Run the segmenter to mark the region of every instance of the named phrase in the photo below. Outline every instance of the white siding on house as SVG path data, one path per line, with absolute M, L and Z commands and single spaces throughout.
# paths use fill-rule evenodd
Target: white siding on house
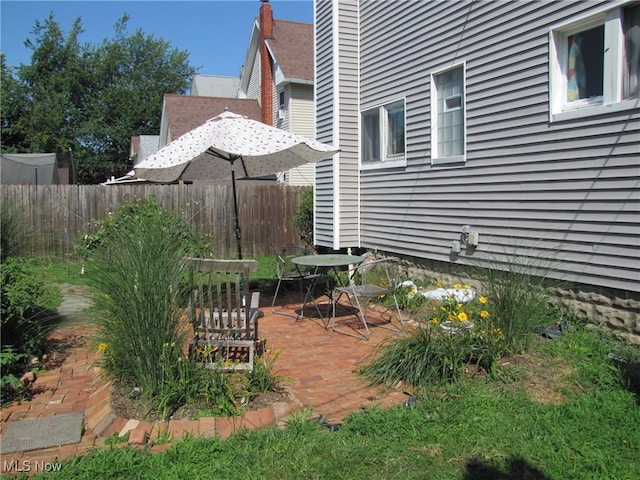
M 259 102 L 261 98 L 261 92 L 260 87 L 261 83 L 260 60 L 260 55 L 256 54 L 253 59 L 253 63 L 251 67 L 251 71 L 250 78 L 246 94 L 246 98 L 251 99 L 257 99 Z
M 337 69 L 334 60 L 335 51 L 334 46 L 333 5 L 330 0 L 315 0 L 315 48 L 316 52 L 315 83 L 316 111 L 316 137 L 318 141 L 332 144 L 338 148 L 338 133 L 334 128 L 334 111 L 337 107 L 337 102 L 335 96 L 334 73 Z M 334 239 L 333 167 L 338 158 L 339 154 L 330 159 L 325 160 L 316 164 L 316 178 L 314 194 L 314 240 L 316 244 L 324 246 L 333 246 Z
M 324 140 L 332 143 L 342 151 L 334 157 L 329 170 L 329 160 L 316 169 L 316 183 L 321 182 L 321 188 L 317 189 L 316 215 L 330 211 L 322 206 L 330 198 L 325 189 L 329 187 L 332 191 L 331 200 L 333 204 L 332 217 L 317 218 L 316 226 L 317 232 L 316 243 L 337 249 L 343 246 L 359 246 L 359 214 L 358 141 L 359 116 L 357 112 L 358 99 L 358 6 L 356 2 L 343 0 L 334 3 L 331 21 L 317 26 L 323 32 L 318 35 L 319 41 L 316 49 L 332 63 L 332 70 L 316 69 L 316 88 L 323 88 L 318 94 L 318 102 L 323 104 L 318 114 L 320 128 L 319 135 L 325 134 L 324 128 L 328 128 L 332 138 Z M 326 103 L 326 78 L 320 79 L 321 75 L 331 74 L 331 90 L 333 95 L 331 108 Z M 326 9 L 329 2 L 317 2 L 317 9 Z M 337 81 L 338 89 L 332 84 Z
M 293 133 L 311 139 L 315 139 L 314 94 L 314 90 L 312 85 L 305 85 L 289 84 L 286 90 L 287 96 L 287 111 L 286 120 L 290 122 L 289 130 Z M 287 184 L 298 186 L 310 186 L 314 184 L 315 170 L 315 165 L 311 163 L 289 170 Z
M 355 80 L 328 67 L 335 59 L 318 51 L 318 71 L 337 79 L 341 104 L 332 108 L 339 113 L 339 142 L 342 149 L 339 178 L 340 225 L 356 219 L 357 191 L 344 188 L 343 181 L 359 175 L 351 162 L 341 163 L 354 155 L 350 145 L 357 133 L 357 119 L 361 110 L 399 98 L 406 98 L 406 125 L 407 165 L 403 168 L 360 171 L 360 242 L 355 235 L 340 235 L 338 247 L 358 246 L 438 261 L 470 264 L 483 258 L 493 259 L 516 246 L 524 255 L 550 259 L 559 277 L 583 283 L 636 292 L 640 291 L 640 108 L 563 122 L 549 122 L 549 34 L 551 26 L 597 10 L 612 2 L 402 2 L 360 1 L 359 104 L 350 98 Z M 430 74 L 454 64 L 465 64 L 467 163 L 433 166 L 431 162 L 430 118 L 431 114 Z M 480 233 L 480 244 L 475 251 L 452 256 L 452 240 L 459 240 L 463 224 Z M 346 39 L 354 35 L 355 20 L 348 17 L 331 26 L 340 28 L 340 60 L 357 67 Z M 327 88 L 318 91 L 318 128 L 327 128 L 327 111 L 335 97 Z M 318 183 L 317 201 L 327 202 L 331 183 Z M 319 14 L 316 28 L 328 28 L 329 18 Z M 317 207 L 322 213 L 330 209 L 323 203 Z M 316 11 L 327 11 L 322 1 Z
M 289 114 L 291 121 L 291 131 L 296 134 L 301 135 L 310 139 L 315 139 L 314 95 L 314 90 L 312 85 L 300 85 L 290 84 L 289 93 Z

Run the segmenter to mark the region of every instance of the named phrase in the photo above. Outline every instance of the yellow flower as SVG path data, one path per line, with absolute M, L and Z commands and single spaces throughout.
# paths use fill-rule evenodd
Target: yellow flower
M 460 321 L 464 321 L 468 320 L 468 317 L 466 313 L 464 312 L 460 312 L 457 317 Z
M 471 287 L 470 285 L 465 285 L 464 288 L 468 290 L 472 288 Z
M 483 296 L 482 296 L 480 297 L 479 298 L 479 302 L 484 305 L 485 304 L 486 304 L 488 300 L 487 297 Z
M 444 312 L 448 311 L 446 310 L 448 309 L 444 306 L 440 306 L 440 310 Z
M 430 323 L 434 325 L 438 325 L 439 323 L 439 319 L 436 317 L 435 317 L 430 320 Z
M 98 349 L 100 352 L 104 352 L 107 348 L 108 346 L 105 342 L 99 344 Z
M 462 310 L 463 308 L 463 304 L 459 303 L 456 308 L 458 309 L 456 310 Z
M 485 318 L 489 316 L 489 312 L 485 310 L 483 310 L 480 312 L 480 316 L 483 318 Z
M 462 288 L 462 285 L 458 283 L 459 284 L 455 284 L 454 287 L 454 288 L 458 290 Z

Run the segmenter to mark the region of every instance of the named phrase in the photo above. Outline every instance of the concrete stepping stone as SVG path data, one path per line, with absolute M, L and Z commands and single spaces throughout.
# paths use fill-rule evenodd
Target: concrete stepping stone
M 45 417 L 9 422 L 0 441 L 0 455 L 12 453 L 43 449 L 81 442 L 83 427 L 84 415 L 80 413 L 71 413 Z

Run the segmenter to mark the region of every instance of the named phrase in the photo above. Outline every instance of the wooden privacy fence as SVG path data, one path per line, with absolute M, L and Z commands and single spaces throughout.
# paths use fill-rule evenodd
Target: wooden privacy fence
M 95 222 L 104 219 L 128 201 L 153 196 L 156 202 L 171 212 L 184 218 L 199 235 L 208 234 L 215 245 L 215 256 L 219 258 L 237 258 L 232 187 L 228 184 L 206 184 L 172 185 L 145 184 L 141 185 L 48 185 L 44 186 L 22 185 L 0 185 L 0 200 L 10 208 L 19 210 L 25 229 L 23 237 L 25 252 L 37 255 L 52 254 L 62 259 L 71 253 L 81 235 L 95 232 Z M 293 225 L 294 217 L 306 187 L 292 187 L 275 184 L 249 184 L 238 181 L 237 192 L 243 256 L 249 258 L 273 254 L 276 246 L 292 244 L 296 245 L 301 242 L 298 230 Z

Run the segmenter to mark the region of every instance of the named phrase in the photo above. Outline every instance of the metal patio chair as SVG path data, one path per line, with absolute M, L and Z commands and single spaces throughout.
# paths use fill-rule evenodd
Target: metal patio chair
M 275 305 L 283 283 L 297 283 L 301 301 L 305 294 L 304 284 L 314 280 L 320 276 L 315 269 L 294 264 L 291 259 L 296 257 L 309 255 L 315 252 L 303 247 L 293 246 L 283 246 L 276 248 L 276 266 L 278 281 L 272 303 L 272 313 L 276 313 L 298 318 L 297 314 L 290 313 L 285 310 L 276 310 Z
M 400 260 L 396 257 L 389 257 L 380 259 L 363 262 L 354 269 L 347 286 L 335 288 L 332 293 L 333 312 L 332 317 L 332 329 L 337 332 L 365 339 L 370 337 L 367 319 L 367 315 L 373 303 L 380 305 L 380 300 L 384 297 L 392 297 L 401 327 L 397 328 L 391 325 L 392 317 L 388 314 L 389 308 L 380 313 L 386 318 L 388 324 L 376 324 L 376 326 L 400 332 L 405 326 L 396 295 L 396 290 L 399 284 Z M 355 314 L 364 327 L 365 334 L 356 334 L 336 327 L 336 307 L 341 299 L 347 297 L 350 307 L 356 310 Z

